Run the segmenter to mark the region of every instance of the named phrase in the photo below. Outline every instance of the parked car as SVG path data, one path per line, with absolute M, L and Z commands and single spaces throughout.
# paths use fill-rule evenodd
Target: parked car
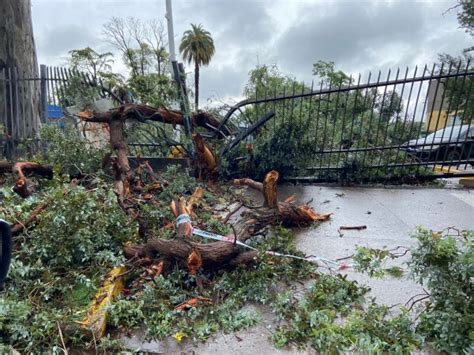
M 408 152 L 424 161 L 443 162 L 455 162 L 461 160 L 468 160 L 472 165 L 474 161 L 474 125 L 456 125 L 441 129 L 426 136 L 421 138 L 411 140 L 403 144 L 403 149 Z

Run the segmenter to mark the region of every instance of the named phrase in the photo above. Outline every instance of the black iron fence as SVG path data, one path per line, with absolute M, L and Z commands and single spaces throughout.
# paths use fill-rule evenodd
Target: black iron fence
M 235 172 L 241 168 L 245 173 L 261 176 L 269 169 L 279 169 L 287 180 L 314 181 L 337 181 L 374 182 L 401 181 L 412 182 L 422 179 L 444 176 L 473 176 L 474 152 L 474 69 L 470 63 L 452 63 L 447 65 L 392 71 L 386 74 L 368 75 L 366 79 L 341 76 L 322 81 L 317 88 L 283 78 L 275 78 L 264 73 L 253 86 L 247 88 L 248 98 L 233 106 L 226 114 L 224 120 L 244 129 L 269 112 L 275 112 L 275 117 L 228 155 Z
M 368 74 L 367 78 L 338 76 L 324 80 L 316 86 L 297 82 L 284 77 L 274 77 L 267 72 L 246 88 L 247 98 L 226 111 L 222 123 L 232 126 L 234 132 L 244 132 L 251 127 L 253 133 L 238 144 L 225 145 L 224 153 L 230 173 L 261 177 L 269 169 L 278 169 L 286 180 L 315 181 L 351 181 L 358 182 L 383 181 L 407 181 L 444 176 L 472 176 L 474 159 L 474 69 L 470 63 L 452 63 L 447 65 L 392 71 L 386 73 Z M 13 69 L 0 69 L 0 124 L 4 154 L 11 147 L 26 139 L 35 137 L 41 124 L 61 123 L 73 106 L 84 106 L 85 102 L 107 97 L 121 103 L 121 98 L 101 82 L 85 74 L 67 69 L 41 66 L 39 78 L 30 78 Z M 164 156 L 170 148 L 158 139 L 163 130 L 171 127 L 137 124 L 140 128 L 135 131 L 131 128 L 130 147 L 132 155 L 149 156 Z
M 40 88 L 38 79 L 29 77 L 23 72 L 16 68 L 2 68 L 0 71 L 0 146 L 4 155 L 11 156 L 17 144 L 27 137 L 34 137 L 38 131 L 40 126 Z
M 30 77 L 17 68 L 4 68 L 0 70 L 0 153 L 10 159 L 16 155 L 18 149 L 37 149 L 38 135 L 41 125 L 46 124 L 63 125 L 65 120 L 79 107 L 91 106 L 93 102 L 103 98 L 111 99 L 117 102 L 121 102 L 120 98 L 111 90 L 105 86 L 101 79 L 93 78 L 89 74 L 66 68 L 50 67 L 41 64 L 39 75 L 35 77 Z

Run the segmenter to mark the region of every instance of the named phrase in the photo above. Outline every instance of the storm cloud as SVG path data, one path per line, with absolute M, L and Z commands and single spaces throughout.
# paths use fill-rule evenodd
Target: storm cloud
M 212 33 L 216 48 L 216 54 L 210 65 L 202 70 L 201 81 L 202 103 L 208 100 L 229 102 L 239 98 L 247 81 L 248 72 L 258 64 L 277 64 L 283 72 L 305 81 L 312 80 L 312 64 L 319 60 L 334 61 L 337 68 L 353 74 L 428 63 L 434 63 L 439 53 L 460 54 L 462 49 L 472 45 L 472 38 L 459 29 L 454 11 L 443 14 L 455 1 L 433 1 L 419 2 L 404 0 L 386 2 L 378 1 L 346 1 L 230 0 L 173 0 L 175 39 L 177 44 L 190 23 L 200 23 Z M 132 16 L 143 19 L 155 18 L 164 21 L 165 5 L 163 0 L 104 0 L 100 1 L 48 0 L 33 0 L 33 19 L 39 60 L 42 64 L 64 65 L 68 50 L 89 46 L 101 52 L 114 50 L 102 36 L 102 26 L 113 16 L 123 17 Z M 123 70 L 120 57 L 116 55 L 116 70 Z

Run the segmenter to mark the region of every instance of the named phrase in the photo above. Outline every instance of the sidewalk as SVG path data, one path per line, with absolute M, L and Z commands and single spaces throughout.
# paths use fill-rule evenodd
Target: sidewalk
M 311 204 L 318 212 L 335 212 L 330 221 L 321 224 L 318 228 L 298 232 L 297 246 L 306 254 L 314 254 L 334 259 L 350 255 L 355 251 L 357 245 L 379 248 L 394 248 L 398 246 L 413 247 L 417 241 L 410 237 L 417 226 L 421 225 L 429 229 L 442 230 L 448 227 L 455 227 L 459 229 L 474 229 L 474 191 L 465 189 L 417 188 L 351 188 L 307 186 L 303 187 L 288 187 L 282 190 L 282 196 L 294 193 L 301 197 L 301 201 L 314 200 Z M 368 285 L 372 288 L 371 294 L 377 298 L 377 302 L 389 305 L 403 304 L 412 296 L 422 291 L 421 287 L 410 280 L 393 278 L 375 279 L 348 270 L 348 277 Z M 342 238 L 337 230 L 341 226 L 356 226 L 365 224 L 368 228 L 360 231 L 351 230 L 342 232 Z M 392 265 L 402 266 L 408 258 L 402 258 Z

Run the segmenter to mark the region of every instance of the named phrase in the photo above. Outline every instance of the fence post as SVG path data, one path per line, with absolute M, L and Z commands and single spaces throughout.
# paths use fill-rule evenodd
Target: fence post
M 40 65 L 40 87 L 41 93 L 40 97 L 41 103 L 41 120 L 42 124 L 47 122 L 48 102 L 47 97 L 48 99 L 47 86 L 47 80 L 48 78 L 47 69 L 46 65 Z

